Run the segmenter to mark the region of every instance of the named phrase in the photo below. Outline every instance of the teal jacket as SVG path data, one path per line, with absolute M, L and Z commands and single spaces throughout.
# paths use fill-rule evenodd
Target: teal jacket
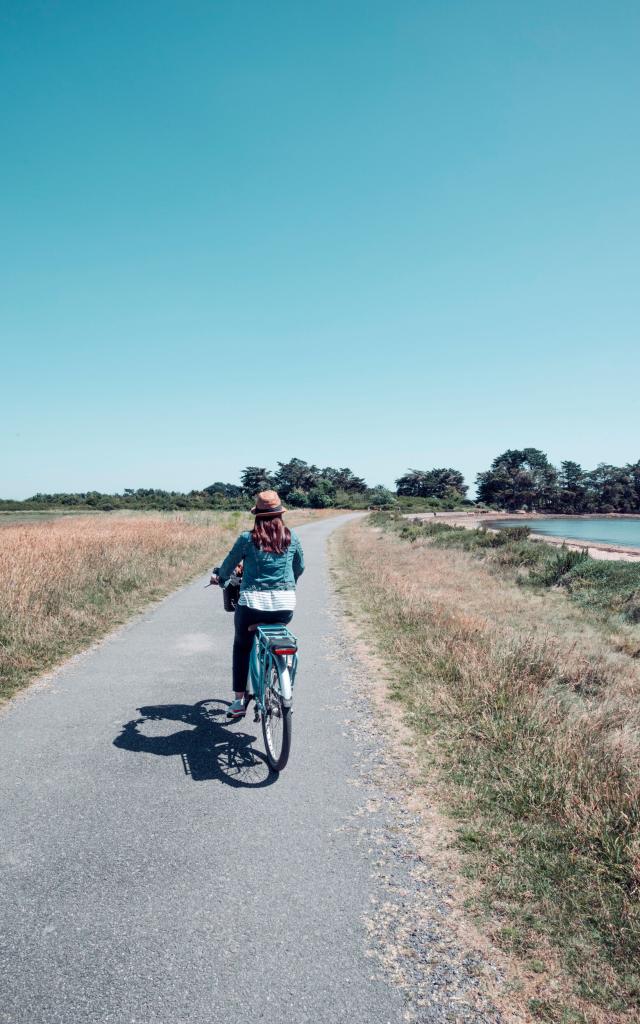
M 260 550 L 253 544 L 251 532 L 247 531 L 241 534 L 220 567 L 217 574 L 221 584 L 229 579 L 237 565 L 243 560 L 244 566 L 240 591 L 273 590 L 293 590 L 299 577 L 304 570 L 304 561 L 302 548 L 297 534 L 291 530 L 291 543 L 283 554 L 268 553 Z

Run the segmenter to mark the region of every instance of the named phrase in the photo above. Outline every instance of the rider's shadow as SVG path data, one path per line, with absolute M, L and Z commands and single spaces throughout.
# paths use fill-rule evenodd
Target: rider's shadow
M 180 757 L 184 771 L 195 781 L 217 780 L 236 787 L 262 787 L 276 782 L 278 775 L 270 770 L 265 755 L 251 746 L 257 737 L 227 727 L 226 714 L 228 703 L 224 701 L 210 700 L 198 702 L 194 705 L 174 704 L 142 707 L 138 709 L 140 717 L 126 723 L 113 745 L 131 752 Z M 149 735 L 144 732 L 145 724 L 167 721 L 183 723 L 186 727 L 167 735 Z

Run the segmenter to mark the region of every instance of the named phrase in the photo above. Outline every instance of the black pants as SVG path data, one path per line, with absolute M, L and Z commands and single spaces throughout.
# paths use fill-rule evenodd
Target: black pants
M 233 648 L 233 690 L 238 693 L 246 691 L 247 687 L 251 649 L 255 636 L 255 631 L 249 632 L 248 627 L 259 623 L 264 624 L 286 623 L 290 622 L 293 616 L 293 612 L 288 610 L 276 611 L 263 611 L 238 604 L 234 614 L 235 632 Z

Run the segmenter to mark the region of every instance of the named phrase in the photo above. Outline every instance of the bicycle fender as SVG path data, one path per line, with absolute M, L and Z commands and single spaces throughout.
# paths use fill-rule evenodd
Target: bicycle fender
M 274 660 L 277 664 L 280 679 L 281 695 L 285 706 L 290 706 L 292 699 L 292 689 L 290 672 L 287 663 L 286 656 L 274 656 Z

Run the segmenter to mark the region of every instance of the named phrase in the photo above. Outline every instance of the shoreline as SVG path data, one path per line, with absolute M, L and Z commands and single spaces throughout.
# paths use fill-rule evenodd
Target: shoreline
M 549 515 L 538 513 L 519 513 L 478 512 L 472 509 L 467 512 L 456 511 L 429 513 L 417 513 L 407 514 L 405 518 L 431 521 L 444 519 L 449 525 L 473 529 L 484 527 L 491 530 L 490 522 L 510 518 L 521 520 L 525 523 L 529 521 L 564 518 L 570 521 L 598 518 L 629 518 L 640 519 L 640 515 L 611 513 L 596 516 L 592 515 Z M 602 542 L 586 541 L 540 534 L 531 532 L 528 539 L 576 550 L 586 550 L 591 557 L 601 560 L 636 562 L 640 563 L 640 548 Z M 495 528 L 491 532 L 499 532 Z

